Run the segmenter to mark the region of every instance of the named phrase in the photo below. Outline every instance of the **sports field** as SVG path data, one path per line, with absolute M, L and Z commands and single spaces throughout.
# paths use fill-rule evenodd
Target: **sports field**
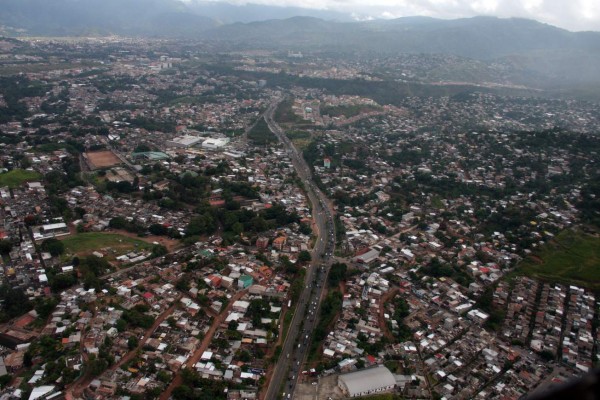
M 85 158 L 87 159 L 90 169 L 106 168 L 121 164 L 121 160 L 111 151 L 97 151 L 95 152 L 85 152 Z
M 89 232 L 69 236 L 62 239 L 67 253 L 72 255 L 83 256 L 88 255 L 95 251 L 102 252 L 109 260 L 131 251 L 138 251 L 144 249 L 151 249 L 153 245 L 144 241 L 113 233 Z

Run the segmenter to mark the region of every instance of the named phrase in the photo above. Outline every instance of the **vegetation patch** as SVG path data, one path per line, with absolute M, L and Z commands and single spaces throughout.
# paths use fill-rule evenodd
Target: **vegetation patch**
M 248 133 L 248 138 L 256 145 L 267 145 L 278 141 L 277 137 L 272 133 L 269 127 L 264 118 L 261 118 L 255 125 Z
M 307 148 L 311 141 L 311 135 L 309 132 L 301 130 L 294 130 L 286 132 L 287 137 L 292 141 L 295 146 L 301 150 Z
M 33 171 L 19 169 L 15 169 L 5 173 L 0 174 L 0 187 L 7 186 L 11 188 L 16 188 L 20 186 L 24 183 L 30 181 L 34 181 L 42 179 L 42 175 L 37 172 Z
M 294 103 L 292 98 L 288 98 L 280 103 L 275 111 L 274 118 L 278 123 L 288 123 L 293 124 L 310 123 L 294 113 L 292 107 Z
M 547 281 L 566 284 L 571 284 L 595 290 L 600 289 L 600 237 L 595 236 L 572 230 L 562 232 L 529 257 L 522 261 L 518 272 L 531 277 Z
M 361 114 L 376 111 L 380 111 L 382 107 L 366 104 L 362 104 L 358 105 L 349 105 L 329 106 L 325 106 L 321 107 L 321 115 L 328 115 L 332 117 L 339 117 L 343 116 L 347 118 L 353 117 Z

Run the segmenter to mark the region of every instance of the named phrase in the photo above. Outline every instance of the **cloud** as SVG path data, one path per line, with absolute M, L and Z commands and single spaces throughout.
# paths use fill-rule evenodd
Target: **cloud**
M 485 15 L 503 17 L 519 17 L 533 19 L 574 31 L 589 30 L 600 30 L 600 0 L 594 0 L 367 0 L 242 0 L 212 0 L 216 1 L 226 1 L 237 4 L 251 3 L 278 6 L 293 6 L 317 9 L 325 9 L 339 11 L 351 14 L 361 19 L 376 18 L 389 18 L 420 15 L 447 19 Z

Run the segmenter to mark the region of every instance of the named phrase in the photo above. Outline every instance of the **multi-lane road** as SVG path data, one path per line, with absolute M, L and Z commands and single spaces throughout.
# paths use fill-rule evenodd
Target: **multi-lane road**
M 270 129 L 284 146 L 305 189 L 312 207 L 312 213 L 318 232 L 318 236 L 312 252 L 312 261 L 307 270 L 304 287 L 295 308 L 295 312 L 282 348 L 281 354 L 270 380 L 266 396 L 267 400 L 282 398 L 293 398 L 293 393 L 310 345 L 314 329 L 318 321 L 317 316 L 335 245 L 334 220 L 327 198 L 312 181 L 311 171 L 301 155 L 273 118 L 274 112 L 281 100 L 275 98 L 263 116 Z

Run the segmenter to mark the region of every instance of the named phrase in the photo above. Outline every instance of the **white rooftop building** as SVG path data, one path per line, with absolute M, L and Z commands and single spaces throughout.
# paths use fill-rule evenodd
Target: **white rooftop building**
M 204 149 L 215 150 L 223 148 L 228 144 L 230 140 L 227 138 L 209 138 L 202 143 L 202 148 Z
M 385 392 L 393 390 L 395 386 L 396 381 L 389 369 L 383 366 L 366 369 L 338 376 L 338 387 L 349 397 L 356 397 Z
M 167 147 L 175 147 L 186 148 L 191 147 L 199 143 L 205 138 L 197 136 L 185 135 L 183 136 L 177 137 L 173 139 L 166 142 Z

